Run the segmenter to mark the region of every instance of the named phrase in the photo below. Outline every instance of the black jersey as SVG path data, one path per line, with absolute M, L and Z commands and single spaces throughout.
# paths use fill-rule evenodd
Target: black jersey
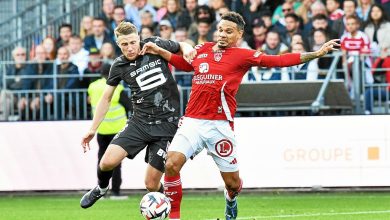
M 115 59 L 115 60 L 111 67 L 109 76 L 107 80 L 107 85 L 116 86 L 123 80 L 129 85 L 131 92 L 131 99 L 133 106 L 133 116 L 145 122 L 150 123 L 163 121 L 167 121 L 171 122 L 176 121 L 179 117 L 179 112 L 180 104 L 178 87 L 168 66 L 168 62 L 158 55 L 147 54 L 142 56 L 138 56 L 135 60 L 130 61 L 123 55 Z M 164 40 L 157 37 L 153 37 L 141 41 L 141 49 L 146 42 L 154 42 L 159 46 L 173 53 L 177 53 L 181 46 L 176 42 Z

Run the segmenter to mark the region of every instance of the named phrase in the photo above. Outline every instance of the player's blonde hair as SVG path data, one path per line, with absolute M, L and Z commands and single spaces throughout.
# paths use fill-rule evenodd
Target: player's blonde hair
M 117 39 L 119 36 L 128 35 L 134 33 L 138 34 L 137 28 L 132 23 L 128 22 L 122 22 L 115 28 L 114 32 Z

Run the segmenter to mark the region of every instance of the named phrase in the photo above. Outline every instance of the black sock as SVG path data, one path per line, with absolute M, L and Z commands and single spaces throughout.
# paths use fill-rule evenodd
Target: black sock
M 98 184 L 100 188 L 107 188 L 109 184 L 110 179 L 112 176 L 113 172 L 112 170 L 108 171 L 102 171 L 99 165 L 97 173 L 98 179 Z
M 160 183 L 160 187 L 158 191 L 158 192 L 163 193 L 164 193 L 164 187 L 162 183 Z

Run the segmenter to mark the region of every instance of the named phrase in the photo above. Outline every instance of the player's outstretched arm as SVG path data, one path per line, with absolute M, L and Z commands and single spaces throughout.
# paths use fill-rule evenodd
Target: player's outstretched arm
M 259 63 L 258 64 L 259 66 L 264 67 L 272 68 L 273 67 L 285 67 L 297 65 L 302 63 L 307 62 L 325 55 L 329 52 L 333 51 L 337 51 L 337 49 L 341 45 L 336 42 L 340 41 L 338 39 L 334 39 L 327 42 L 317 51 L 313 52 L 297 53 L 289 53 L 281 55 L 262 55 Z
M 150 42 L 149 42 L 145 44 L 140 52 L 140 55 L 144 55 L 147 53 L 158 55 L 162 57 L 162 58 L 166 60 L 178 69 L 186 72 L 193 71 L 193 67 L 182 57 L 178 55 L 172 53 L 160 47 L 154 43 Z
M 113 86 L 107 85 L 101 98 L 97 106 L 94 117 L 93 116 L 93 121 L 89 131 L 83 136 L 81 144 L 84 150 L 84 153 L 90 149 L 90 147 L 89 143 L 93 138 L 100 124 L 104 119 L 107 112 L 109 108 L 113 94 L 117 86 Z
M 314 52 L 311 52 L 301 53 L 300 60 L 301 58 L 301 63 L 307 62 L 312 60 L 323 56 L 330 52 L 337 51 L 341 44 L 337 43 L 341 40 L 339 39 L 333 39 L 323 44 L 321 48 L 318 50 Z

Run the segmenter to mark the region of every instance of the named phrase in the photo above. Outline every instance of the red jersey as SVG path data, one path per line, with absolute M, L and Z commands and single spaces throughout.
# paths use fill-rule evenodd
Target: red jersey
M 353 37 L 349 31 L 342 35 L 341 40 L 341 48 L 346 51 L 351 55 L 357 55 L 363 53 L 369 53 L 370 51 L 370 43 L 369 39 L 365 33 L 361 31 L 357 31 L 357 35 Z
M 194 74 L 192 81 L 192 88 L 190 98 L 186 110 L 185 116 L 193 118 L 215 120 L 227 120 L 232 121 L 237 107 L 235 96 L 237 92 L 242 79 L 244 75 L 252 66 L 275 67 L 280 67 L 296 65 L 300 63 L 300 54 L 287 54 L 278 56 L 264 55 L 257 51 L 249 49 L 233 47 L 218 51 L 213 51 L 212 47 L 216 44 L 214 43 L 207 43 L 195 46 L 197 54 L 191 64 Z M 182 58 L 176 64 L 171 61 L 170 62 L 180 69 L 180 62 L 187 62 Z

